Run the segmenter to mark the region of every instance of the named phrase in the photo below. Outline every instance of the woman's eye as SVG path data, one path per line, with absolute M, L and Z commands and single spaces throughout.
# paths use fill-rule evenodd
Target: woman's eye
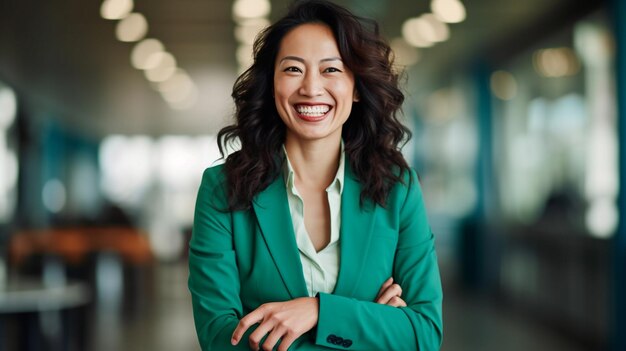
M 333 67 L 329 67 L 324 70 L 324 72 L 331 73 L 337 72 L 341 72 L 342 71 L 337 68 Z
M 284 72 L 293 72 L 298 73 L 302 71 L 297 67 L 293 66 L 290 67 L 286 67 L 288 68 L 284 69 Z

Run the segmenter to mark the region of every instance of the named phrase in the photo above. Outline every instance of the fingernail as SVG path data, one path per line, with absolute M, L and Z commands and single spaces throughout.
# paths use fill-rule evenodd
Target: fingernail
M 237 344 L 237 340 L 235 338 L 231 338 L 231 343 L 233 346 Z

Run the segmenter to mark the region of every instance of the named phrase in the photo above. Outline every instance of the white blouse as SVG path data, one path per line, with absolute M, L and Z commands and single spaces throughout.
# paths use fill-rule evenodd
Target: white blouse
M 304 203 L 295 185 L 295 174 L 284 147 L 286 159 L 283 170 L 289 205 L 295 235 L 303 270 L 303 273 L 309 296 L 314 296 L 319 292 L 332 293 L 335 287 L 338 275 L 340 258 L 341 199 L 344 180 L 345 159 L 344 146 L 342 140 L 339 166 L 333 182 L 326 189 L 330 210 L 331 235 L 329 244 L 317 253 L 305 227 L 304 216 Z

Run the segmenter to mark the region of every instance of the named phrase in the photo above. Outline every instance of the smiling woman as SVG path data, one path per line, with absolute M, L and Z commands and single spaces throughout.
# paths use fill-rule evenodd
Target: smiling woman
M 433 236 L 430 230 L 417 177 L 399 152 L 410 133 L 396 118 L 404 98 L 397 85 L 398 78 L 392 67 L 390 46 L 378 35 L 377 25 L 327 1 L 297 1 L 287 15 L 262 32 L 254 43 L 254 63 L 237 79 L 232 94 L 236 104 L 235 123 L 221 130 L 218 137 L 226 164 L 206 169 L 198 194 L 191 242 L 189 288 L 192 295 L 197 335 L 203 350 L 259 349 L 298 350 L 336 349 L 375 350 L 438 350 L 442 339 L 441 303 L 442 295 Z M 225 157 L 226 145 L 239 140 L 242 149 Z

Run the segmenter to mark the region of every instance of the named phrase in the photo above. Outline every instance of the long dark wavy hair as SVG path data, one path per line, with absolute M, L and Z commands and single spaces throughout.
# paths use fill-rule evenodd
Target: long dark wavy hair
M 226 157 L 224 169 L 227 178 L 229 209 L 249 209 L 253 198 L 279 176 L 282 163 L 281 148 L 286 136 L 286 128 L 277 111 L 273 96 L 273 84 L 275 60 L 283 37 L 297 26 L 308 23 L 321 23 L 330 27 L 337 42 L 342 61 L 353 72 L 359 101 L 354 103 L 350 115 L 342 129 L 342 137 L 349 166 L 362 185 L 361 205 L 366 198 L 384 206 L 390 190 L 395 183 L 401 181 L 401 174 L 409 168 L 399 149 L 410 139 L 411 133 L 396 117 L 405 98 L 398 86 L 399 77 L 393 67 L 393 55 L 389 46 L 379 33 L 378 25 L 375 21 L 356 16 L 341 6 L 322 0 L 296 1 L 284 17 L 262 31 L 255 40 L 253 48 L 254 63 L 235 81 L 232 94 L 236 107 L 234 124 L 221 129 L 218 135 L 220 152 L 225 158 L 227 146 L 240 142 L 241 149 Z

